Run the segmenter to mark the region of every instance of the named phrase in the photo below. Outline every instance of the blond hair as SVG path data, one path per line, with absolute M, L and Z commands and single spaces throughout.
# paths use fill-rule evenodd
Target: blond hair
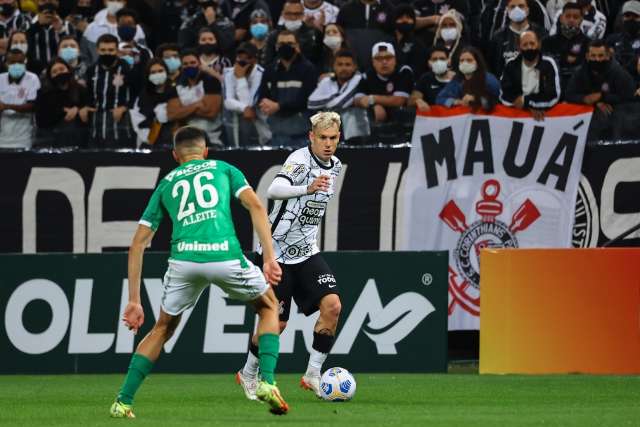
M 312 131 L 321 130 L 326 129 L 335 125 L 339 131 L 341 124 L 341 119 L 339 114 L 335 112 L 330 111 L 326 111 L 317 113 L 310 118 L 312 126 Z

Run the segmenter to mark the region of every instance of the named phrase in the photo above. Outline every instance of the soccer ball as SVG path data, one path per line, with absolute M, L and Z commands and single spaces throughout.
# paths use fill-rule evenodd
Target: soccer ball
M 320 390 L 322 399 L 329 401 L 346 401 L 352 399 L 356 390 L 356 381 L 350 372 L 343 368 L 337 367 L 328 369 L 322 376 L 320 383 Z

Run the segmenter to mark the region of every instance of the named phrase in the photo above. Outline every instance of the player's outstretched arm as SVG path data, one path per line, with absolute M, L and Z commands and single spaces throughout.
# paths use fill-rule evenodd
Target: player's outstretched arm
M 281 278 L 282 273 L 279 264 L 276 262 L 272 242 L 270 226 L 266 210 L 252 188 L 247 188 L 240 193 L 239 198 L 243 206 L 249 211 L 254 229 L 259 237 L 260 243 L 263 249 L 263 272 L 267 281 L 272 285 L 277 285 Z
M 129 249 L 128 258 L 129 301 L 123 315 L 123 321 L 128 328 L 136 333 L 142 325 L 144 321 L 144 313 L 141 305 L 140 292 L 142 264 L 144 251 L 151 242 L 155 232 L 150 228 L 144 225 L 138 225 L 137 229 Z

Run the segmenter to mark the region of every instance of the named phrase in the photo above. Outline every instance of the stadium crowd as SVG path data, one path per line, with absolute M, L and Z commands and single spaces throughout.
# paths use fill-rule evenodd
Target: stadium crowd
M 210 145 L 221 148 L 256 145 L 300 146 L 306 143 L 310 114 L 327 108 L 342 113 L 344 139 L 351 144 L 406 142 L 416 110 L 427 111 L 434 105 L 451 106 L 462 105 L 489 112 L 498 103 L 530 111 L 537 120 L 544 120 L 545 111 L 561 101 L 594 105 L 590 139 L 640 138 L 635 120 L 640 113 L 640 0 L 138 0 L 0 0 L 0 148 L 64 147 L 115 148 L 149 147 L 163 150 L 171 145 L 174 129 L 188 123 L 206 130 Z

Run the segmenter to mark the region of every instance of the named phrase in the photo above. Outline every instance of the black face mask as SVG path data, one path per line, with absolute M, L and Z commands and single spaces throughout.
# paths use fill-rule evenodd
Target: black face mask
M 249 62 L 241 60 L 238 60 L 237 62 L 236 60 L 236 64 L 240 65 L 239 66 L 243 67 L 249 64 Z
M 99 55 L 99 60 L 100 64 L 106 67 L 111 67 L 115 62 L 117 58 L 116 55 L 113 55 L 108 54 L 104 55 Z
M 71 79 L 72 75 L 71 73 L 66 72 L 64 73 L 59 74 L 52 78 L 53 83 L 58 86 L 63 86 L 67 84 Z
M 531 61 L 535 60 L 538 56 L 541 50 L 537 49 L 525 49 L 527 50 L 522 50 L 521 53 L 523 57 L 526 61 Z
M 639 22 L 634 19 L 629 20 L 623 21 L 624 31 L 629 35 L 633 37 L 637 35 L 640 28 L 640 22 Z
M 415 25 L 414 23 L 396 23 L 396 29 L 401 33 L 406 35 L 414 31 Z
M 11 4 L 3 4 L 1 5 L 0 6 L 0 13 L 5 16 L 9 16 L 13 14 L 15 10 L 15 6 Z
M 214 54 L 219 54 L 220 50 L 217 44 L 202 44 L 198 47 L 201 54 L 209 55 Z
M 292 46 L 288 44 L 284 44 L 279 47 L 277 51 L 277 55 L 282 59 L 288 61 L 292 59 L 296 53 L 295 48 Z
M 589 59 L 588 64 L 592 72 L 600 75 L 605 74 L 608 69 L 610 64 L 610 60 L 598 61 L 594 61 L 590 60 Z
M 568 39 L 572 39 L 573 38 L 581 32 L 580 28 L 567 26 L 563 24 L 560 24 L 560 31 L 563 36 Z

